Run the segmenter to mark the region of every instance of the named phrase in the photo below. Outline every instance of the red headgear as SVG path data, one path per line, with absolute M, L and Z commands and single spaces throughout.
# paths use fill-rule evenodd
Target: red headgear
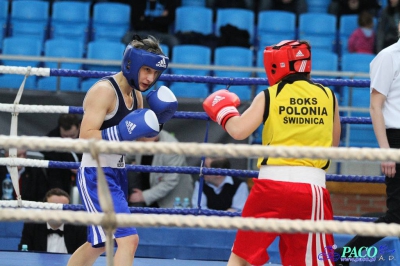
M 264 65 L 269 84 L 271 87 L 273 85 L 289 74 L 301 72 L 304 73 L 310 73 L 311 69 L 311 47 L 305 42 L 290 40 L 282 41 L 274 46 L 269 46 L 265 48 L 264 53 Z

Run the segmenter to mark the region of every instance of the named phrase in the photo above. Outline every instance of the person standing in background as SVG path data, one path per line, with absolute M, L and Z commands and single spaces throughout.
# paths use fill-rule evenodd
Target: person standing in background
M 383 49 L 397 42 L 398 40 L 398 24 L 400 21 L 400 5 L 399 0 L 387 0 L 387 5 L 382 11 L 379 17 L 377 30 L 376 43 L 376 52 L 379 53 Z
M 125 0 L 121 2 L 131 5 L 131 23 L 132 29 L 125 34 L 122 40 L 123 43 L 128 44 L 129 42 L 135 34 L 140 35 L 151 35 L 160 40 L 160 42 L 168 46 L 172 51 L 172 47 L 179 44 L 179 40 L 172 32 L 174 26 L 176 9 L 181 5 L 181 0 L 143 0 L 127 1 Z
M 47 137 L 67 138 L 76 139 L 79 137 L 80 128 L 81 120 L 76 114 L 61 114 L 58 119 L 57 127 L 51 130 L 47 135 Z M 46 172 L 49 179 L 49 188 L 59 188 L 65 191 L 71 196 L 71 190 L 75 183 L 77 169 L 46 168 Z M 53 161 L 68 162 L 81 162 L 82 154 L 70 152 L 42 151 L 45 160 Z

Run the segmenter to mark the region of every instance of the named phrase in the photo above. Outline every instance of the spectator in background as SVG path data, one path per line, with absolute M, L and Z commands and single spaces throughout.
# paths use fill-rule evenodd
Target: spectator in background
M 348 49 L 350 53 L 363 53 L 374 54 L 375 36 L 373 25 L 373 16 L 367 11 L 362 11 L 358 17 L 358 23 L 359 27 L 350 35 L 348 42 Z
M 201 195 L 201 201 L 200 205 L 202 209 L 210 209 L 228 211 L 236 211 L 240 212 L 243 208 L 249 193 L 247 183 L 235 177 L 220 175 L 204 175 L 204 181 L 203 191 Z M 226 158 L 213 158 L 207 157 L 204 163 L 204 167 L 211 168 L 230 169 L 230 161 Z M 198 202 L 198 194 L 200 185 L 198 180 L 196 181 L 193 195 L 192 196 L 192 206 L 197 206 Z
M 376 52 L 379 53 L 383 49 L 398 41 L 398 30 L 397 26 L 400 20 L 400 7 L 399 0 L 387 0 L 387 6 L 383 9 L 379 18 L 376 37 Z
M 181 0 L 141 0 L 129 1 L 125 0 L 121 2 L 131 5 L 132 9 L 131 16 L 131 25 L 133 30 L 128 31 L 123 38 L 122 42 L 127 45 L 131 42 L 135 34 L 142 36 L 151 35 L 159 39 L 160 43 L 168 45 L 170 49 L 174 46 L 179 44 L 179 39 L 172 34 L 171 33 L 174 26 L 176 8 L 181 5 Z
M 19 188 L 22 200 L 35 201 L 42 201 L 48 189 L 48 182 L 44 168 L 32 167 L 18 166 L 19 182 Z M 0 166 L 0 183 L 1 185 L 6 177 L 6 175 L 10 173 L 8 166 Z M 17 152 L 17 158 L 27 158 L 27 151 L 23 149 L 19 149 Z M 16 200 L 16 194 L 14 190 L 12 193 L 12 200 Z M 0 199 L 5 199 L 3 193 L 3 189 L 0 192 Z M 9 153 L 7 149 L 4 153 L 4 157 L 9 157 Z
M 365 10 L 369 12 L 374 16 L 378 15 L 381 8 L 381 7 L 377 0 L 332 0 L 330 4 L 328 9 L 328 13 L 335 15 L 336 15 L 337 19 L 337 26 L 339 29 L 340 23 L 340 18 L 342 15 L 359 14 L 363 11 Z
M 181 199 L 190 198 L 193 192 L 193 184 L 191 175 L 187 174 L 173 173 L 141 173 L 141 175 L 136 177 L 142 182 L 142 186 L 135 186 L 131 184 L 136 181 L 130 178 L 130 187 L 129 203 L 134 205 L 143 203 L 147 206 L 165 208 L 172 208 L 176 197 L 180 197 Z M 187 166 L 185 155 L 171 154 L 165 154 L 143 155 L 135 155 L 135 162 L 142 165 L 161 166 L 166 166 L 183 167 Z M 163 129 L 156 137 L 150 138 L 141 138 L 140 141 L 151 142 L 179 142 L 173 135 Z M 133 158 L 129 159 L 127 157 L 127 161 L 132 161 Z M 144 185 L 147 180 L 147 186 Z
M 54 253 L 67 253 L 71 254 L 84 243 L 86 242 L 87 234 L 87 226 L 80 226 L 69 224 L 57 223 L 52 221 L 45 223 L 24 223 L 20 244 L 18 246 L 18 250 L 21 250 L 23 244 L 27 245 L 29 251 L 38 251 Z M 44 198 L 44 202 L 52 203 L 69 204 L 70 200 L 69 195 L 64 191 L 58 188 L 53 188 L 47 192 Z
M 361 11 L 366 10 L 370 12 L 373 16 L 377 15 L 379 11 L 381 6 L 377 0 L 332 0 L 329 7 L 329 11 L 328 12 L 332 14 L 335 14 L 338 18 L 343 15 L 354 14 L 359 14 Z
M 291 12 L 296 14 L 297 16 L 303 13 L 306 13 L 308 9 L 307 2 L 306 0 L 260 0 L 259 5 L 259 11 L 268 10 L 275 10 Z
M 77 139 L 79 135 L 81 119 L 77 115 L 73 114 L 61 114 L 59 117 L 57 127 L 50 131 L 47 135 L 48 137 L 69 138 L 73 139 Z M 49 178 L 49 188 L 59 188 L 65 191 L 69 194 L 71 193 L 71 188 L 75 185 L 75 181 L 77 169 L 69 169 L 51 168 L 47 168 L 47 175 Z M 72 152 L 63 152 L 47 151 L 43 151 L 44 159 L 52 161 L 73 162 L 80 162 L 83 154 L 79 154 Z

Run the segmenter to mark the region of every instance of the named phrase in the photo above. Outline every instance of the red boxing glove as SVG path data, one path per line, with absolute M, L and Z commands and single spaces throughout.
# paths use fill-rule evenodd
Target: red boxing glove
M 236 94 L 232 93 L 225 89 L 221 90 L 218 90 L 206 98 L 203 103 L 203 108 L 212 120 L 216 122 L 222 126 L 225 131 L 225 124 L 231 117 L 236 116 L 240 116 L 240 115 L 236 107 L 240 105 L 240 99 Z

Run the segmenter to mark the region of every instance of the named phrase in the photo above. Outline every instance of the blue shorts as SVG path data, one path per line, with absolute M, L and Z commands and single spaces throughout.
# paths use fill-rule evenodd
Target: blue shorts
M 127 199 L 128 187 L 126 168 L 118 168 L 102 167 L 108 184 L 114 207 L 114 211 L 117 213 L 130 213 Z M 77 185 L 86 211 L 90 213 L 97 213 L 102 212 L 99 201 L 97 186 L 97 167 L 81 167 L 77 174 Z M 100 247 L 104 246 L 106 239 L 106 233 L 100 225 L 88 225 L 88 236 L 87 241 L 91 243 L 93 247 Z M 131 235 L 137 234 L 136 228 L 132 227 L 126 227 L 122 228 L 117 228 L 114 233 L 114 237 L 117 238 L 125 237 Z

